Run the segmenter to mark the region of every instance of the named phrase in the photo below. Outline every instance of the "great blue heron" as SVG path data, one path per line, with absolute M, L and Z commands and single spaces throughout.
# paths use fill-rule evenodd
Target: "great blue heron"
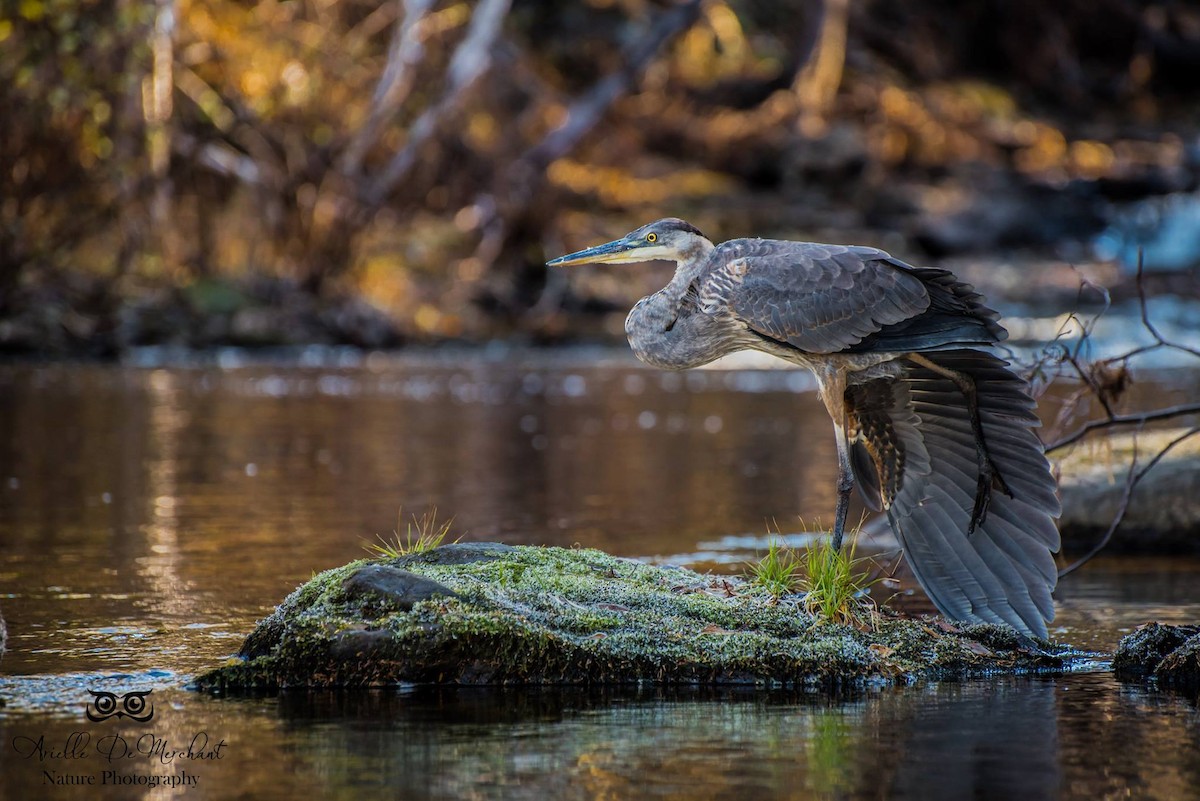
M 998 357 L 980 349 L 1006 338 L 1007 333 L 979 294 L 946 270 L 911 266 L 876 248 L 741 238 L 715 245 L 685 220 L 667 218 L 648 224 L 619 239 L 552 260 L 550 266 L 671 260 L 678 266 L 667 286 L 635 304 L 624 325 L 632 350 L 644 363 L 671 370 L 694 368 L 741 349 L 763 351 L 812 370 L 835 429 L 839 463 L 833 544 L 840 549 L 851 492 L 856 482 L 868 507 L 885 511 L 915 576 L 939 610 L 952 619 L 1008 624 L 1025 633 L 1046 639 L 1058 574 L 1053 556 L 1061 544 L 1055 521 L 1061 512 L 1055 482 L 1033 428 L 1039 424 L 1027 385 Z

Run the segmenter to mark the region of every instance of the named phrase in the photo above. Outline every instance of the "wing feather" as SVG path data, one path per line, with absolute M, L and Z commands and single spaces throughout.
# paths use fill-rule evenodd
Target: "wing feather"
M 720 262 L 738 261 L 746 266 L 729 301 L 732 311 L 755 332 L 811 353 L 833 353 L 851 348 L 882 329 L 917 316 L 929 308 L 930 297 L 922 281 L 913 273 L 895 265 L 884 252 L 872 248 L 764 240 L 734 240 L 721 245 L 715 258 Z
M 945 270 L 913 267 L 876 248 L 768 240 L 740 239 L 718 245 L 711 258 L 717 274 L 736 263 L 736 275 L 723 273 L 712 287 L 738 319 L 757 334 L 815 354 L 879 351 L 898 352 L 935 350 L 977 344 L 988 345 L 1007 336 L 995 312 L 984 305 L 980 295 Z
M 974 380 L 986 450 L 1013 496 L 993 488 L 988 514 L 968 536 L 979 477 L 979 464 L 969 412 L 963 394 L 950 379 L 924 367 L 907 362 L 896 377 L 877 378 L 847 387 L 847 406 L 868 454 L 882 452 L 891 442 L 902 470 L 887 472 L 882 461 L 875 461 L 875 477 L 861 459 L 852 463 L 857 476 L 867 475 L 867 486 L 877 486 L 890 521 L 916 577 L 940 611 L 954 619 L 1008 624 L 1019 630 L 1044 638 L 1054 612 L 1051 594 L 1058 577 L 1052 553 L 1060 547 L 1055 518 L 1061 513 L 1052 474 L 1032 428 L 1038 424 L 1025 384 L 997 357 L 971 349 L 928 354 L 937 365 L 968 375 Z

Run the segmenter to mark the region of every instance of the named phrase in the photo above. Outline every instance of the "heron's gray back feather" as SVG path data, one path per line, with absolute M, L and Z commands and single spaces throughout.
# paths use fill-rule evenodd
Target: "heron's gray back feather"
M 995 342 L 1005 336 L 994 311 L 983 306 L 981 297 L 947 271 L 913 267 L 876 248 L 741 238 L 720 244 L 710 255 L 710 270 L 701 289 L 711 308 L 725 306 L 752 331 L 811 354 L 881 351 L 908 352 Z
M 852 461 L 857 480 L 879 488 L 882 503 L 916 577 L 938 609 L 953 619 L 1007 624 L 1044 639 L 1054 610 L 1051 595 L 1058 577 L 1052 554 L 1060 547 L 1055 519 L 1061 514 L 1054 481 L 1033 428 L 1039 424 L 1024 382 L 1008 370 L 1005 362 L 987 353 L 965 349 L 926 354 L 936 365 L 970 376 L 976 384 L 980 417 L 987 451 L 1013 496 L 993 488 L 986 518 L 968 535 L 980 471 L 971 422 L 963 395 L 951 380 L 920 365 L 906 362 L 899 375 L 850 385 L 846 393 L 857 445 L 872 458 Z

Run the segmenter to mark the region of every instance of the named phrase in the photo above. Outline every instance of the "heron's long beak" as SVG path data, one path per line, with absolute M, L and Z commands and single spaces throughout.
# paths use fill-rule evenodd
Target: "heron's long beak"
M 645 255 L 645 247 L 647 243 L 643 240 L 631 240 L 627 238 L 621 238 L 610 242 L 556 258 L 546 263 L 550 266 L 568 266 L 587 263 L 621 263 L 645 261 L 655 257 Z

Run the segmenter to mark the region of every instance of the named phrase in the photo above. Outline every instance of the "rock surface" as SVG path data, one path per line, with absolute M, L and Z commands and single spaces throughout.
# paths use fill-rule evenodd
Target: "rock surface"
M 202 690 L 239 690 L 301 686 L 356 686 L 400 683 L 517 684 L 679 683 L 688 684 L 776 684 L 827 688 L 1004 673 L 1070 669 L 1083 658 L 1075 652 L 1022 639 L 1009 629 L 983 625 L 959 627 L 940 621 L 899 619 L 879 612 L 866 630 L 821 622 L 804 612 L 800 597 L 776 599 L 746 581 L 612 557 L 599 551 L 473 543 L 447 545 L 428 552 L 383 561 L 360 561 L 320 574 L 296 590 L 250 634 L 237 657 L 196 680 Z
M 1200 689 L 1200 626 L 1175 626 L 1152 622 L 1143 626 L 1120 641 L 1113 663 L 1114 674 L 1123 681 L 1157 680 L 1160 685 L 1194 692 Z

